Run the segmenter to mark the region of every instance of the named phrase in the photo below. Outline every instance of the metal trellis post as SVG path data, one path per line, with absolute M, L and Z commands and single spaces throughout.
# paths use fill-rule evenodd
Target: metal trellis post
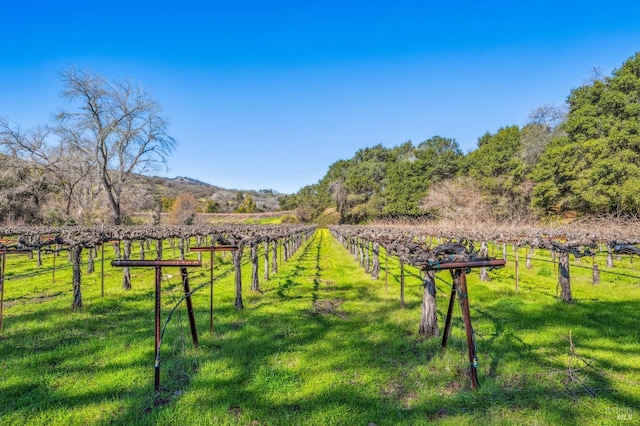
M 213 334 L 213 286 L 214 278 L 213 274 L 214 266 L 214 253 L 217 252 L 235 251 L 239 248 L 234 245 L 223 245 L 219 246 L 214 246 L 192 247 L 188 250 L 195 252 L 210 252 L 210 333 Z

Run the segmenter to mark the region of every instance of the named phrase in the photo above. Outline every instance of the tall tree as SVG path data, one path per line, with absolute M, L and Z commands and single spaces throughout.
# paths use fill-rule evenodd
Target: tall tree
M 164 164 L 175 145 L 175 141 L 167 132 L 168 121 L 161 115 L 160 106 L 143 89 L 129 81 L 109 82 L 99 75 L 72 67 L 63 71 L 60 76 L 64 89 L 64 97 L 76 105 L 76 110 L 62 111 L 57 116 L 59 126 L 58 131 L 63 141 L 70 149 L 78 151 L 95 163 L 101 184 L 108 198 L 115 224 L 122 224 L 123 216 L 121 201 L 128 183 L 133 179 L 135 174 L 149 172 Z
M 383 194 L 387 170 L 387 165 L 392 156 L 390 150 L 379 144 L 374 146 L 358 150 L 352 159 L 339 161 L 331 165 L 327 174 L 320 184 L 325 183 L 340 214 L 342 222 L 358 222 L 378 214 L 383 209 Z
M 526 178 L 526 171 L 522 160 L 519 156 L 521 145 L 521 131 L 517 125 L 500 128 L 494 135 L 488 132 L 478 139 L 478 148 L 466 156 L 462 170 L 463 174 L 474 179 L 488 201 L 494 208 L 494 217 L 503 220 L 520 218 L 528 214 L 530 199 L 531 185 L 525 184 Z
M 531 176 L 535 182 L 533 204 L 543 211 L 556 210 L 574 210 L 586 214 L 618 213 L 623 214 L 636 214 L 640 207 L 640 122 L 640 53 L 637 53 L 623 64 L 621 68 L 613 72 L 611 77 L 595 79 L 589 83 L 573 90 L 568 98 L 569 112 L 565 126 L 566 136 L 555 138 L 541 157 Z
M 536 165 L 547 147 L 554 138 L 561 137 L 564 133 L 562 126 L 566 120 L 567 112 L 565 106 L 545 105 L 537 108 L 529 114 L 529 122 L 521 130 L 521 143 L 518 155 L 524 164 L 525 168 L 529 171 Z
M 438 136 L 434 136 L 415 147 L 409 142 L 409 147 L 405 143 L 393 151 L 398 153 L 397 160 L 389 165 L 387 171 L 387 184 L 385 190 L 385 213 L 394 214 L 416 214 L 423 213 L 419 202 L 427 193 L 432 184 L 454 176 L 463 156 L 455 140 Z
M 305 221 L 311 220 L 320 215 L 324 209 L 330 205 L 329 194 L 325 187 L 319 183 L 316 184 L 308 185 L 302 188 L 295 194 L 290 197 L 286 205 L 286 208 L 290 209 L 294 208 L 300 220 Z

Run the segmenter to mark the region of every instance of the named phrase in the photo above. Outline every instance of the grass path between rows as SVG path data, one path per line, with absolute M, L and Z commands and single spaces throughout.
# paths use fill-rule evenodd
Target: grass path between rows
M 326 230 L 319 230 L 296 256 L 281 269 L 276 278 L 265 285 L 263 294 L 250 296 L 245 312 L 219 327 L 221 331 L 216 342 L 217 350 L 198 373 L 189 390 L 175 405 L 159 411 L 157 421 L 175 420 L 177 416 L 216 423 L 263 424 L 385 424 L 412 423 L 420 416 L 411 405 L 413 396 L 405 383 L 411 370 L 427 360 L 428 356 L 408 333 L 403 320 L 392 318 L 398 304 L 383 294 L 381 282 L 374 282 Z

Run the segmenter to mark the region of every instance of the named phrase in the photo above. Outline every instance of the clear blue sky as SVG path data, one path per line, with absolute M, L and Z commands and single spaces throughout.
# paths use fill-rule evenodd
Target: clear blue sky
M 640 1 L 630 1 L 410 1 L 190 1 L 16 1 L 0 0 L 0 115 L 26 128 L 49 122 L 53 113 L 64 105 L 56 72 L 70 65 L 87 67 L 111 80 L 130 78 L 146 87 L 162 106 L 178 145 L 169 162 L 168 176 L 188 176 L 227 188 L 250 189 L 271 188 L 288 194 L 321 179 L 331 162 L 352 157 L 356 150 L 379 143 L 389 147 L 411 140 L 416 144 L 434 135 L 455 138 L 465 152 L 475 148 L 478 136 L 506 125 L 524 124 L 530 111 L 543 104 L 563 104 L 571 89 L 584 83 L 597 67 L 607 76 L 640 48 Z

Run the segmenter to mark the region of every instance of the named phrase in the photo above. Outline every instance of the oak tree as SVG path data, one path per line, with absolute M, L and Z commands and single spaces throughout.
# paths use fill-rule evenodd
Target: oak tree
M 572 91 L 568 99 L 569 111 L 565 127 L 566 135 L 554 139 L 545 151 L 531 176 L 537 184 L 534 190 L 533 204 L 543 211 L 556 210 L 575 210 L 584 214 L 636 214 L 640 207 L 640 112 L 640 52 L 626 62 L 609 77 L 596 79 Z
M 72 103 L 75 108 L 61 111 L 57 116 L 59 134 L 65 146 L 95 163 L 95 170 L 100 180 L 101 185 L 107 196 L 112 212 L 114 224 L 121 224 L 123 219 L 122 204 L 123 194 L 135 175 L 155 170 L 165 162 L 175 145 L 175 141 L 167 132 L 168 122 L 161 114 L 160 105 L 142 88 L 129 81 L 107 81 L 101 76 L 92 72 L 71 67 L 61 72 L 60 76 L 64 90 L 63 96 Z

